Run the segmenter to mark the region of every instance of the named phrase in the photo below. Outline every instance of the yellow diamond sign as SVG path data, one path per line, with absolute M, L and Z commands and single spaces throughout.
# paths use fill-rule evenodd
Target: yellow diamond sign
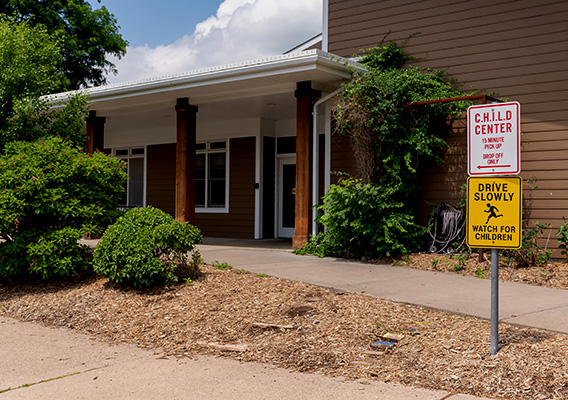
M 467 246 L 475 248 L 521 248 L 522 230 L 521 224 L 522 218 L 522 179 L 518 176 L 502 177 L 490 176 L 488 177 L 469 177 L 467 183 Z

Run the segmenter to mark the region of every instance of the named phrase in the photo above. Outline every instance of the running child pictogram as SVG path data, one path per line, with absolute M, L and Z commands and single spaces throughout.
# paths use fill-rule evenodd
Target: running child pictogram
M 486 223 L 487 224 L 491 218 L 495 218 L 502 217 L 504 216 L 501 214 L 498 215 L 495 213 L 500 211 L 496 208 L 498 207 L 493 206 L 489 203 L 487 203 L 488 210 L 484 210 L 485 213 L 489 213 Z

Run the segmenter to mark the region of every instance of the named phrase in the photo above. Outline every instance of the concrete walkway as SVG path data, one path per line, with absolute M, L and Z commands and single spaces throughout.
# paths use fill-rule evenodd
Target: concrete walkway
M 335 379 L 316 374 L 294 373 L 267 365 L 203 356 L 195 359 L 179 359 L 163 357 L 159 352 L 140 349 L 130 345 L 107 344 L 70 330 L 48 328 L 0 317 L 2 341 L 0 348 L 0 399 L 212 399 L 328 399 L 332 398 L 390 400 L 473 400 L 477 397 L 376 382 Z M 206 239 L 199 249 L 206 262 L 227 262 L 235 268 L 352 292 L 363 292 L 377 297 L 486 318 L 490 315 L 490 281 L 453 274 L 439 273 L 336 259 L 321 259 L 311 256 L 296 256 L 289 253 L 290 243 L 281 241 L 244 241 Z M 506 282 L 500 282 L 501 321 L 568 333 L 568 291 L 549 289 Z
M 241 268 L 256 273 L 264 273 L 268 275 L 351 292 L 365 293 L 383 299 L 429 307 L 435 309 L 490 319 L 490 280 L 456 274 L 420 270 L 408 268 L 329 258 L 319 258 L 312 256 L 298 256 L 282 249 L 291 247 L 287 242 L 277 241 L 257 241 L 257 248 L 243 247 L 243 242 L 227 239 L 205 239 L 199 249 L 206 262 L 210 263 L 215 260 L 227 262 L 235 268 Z M 568 290 L 554 289 L 501 281 L 499 285 L 500 311 L 500 321 L 523 326 L 539 328 L 568 334 Z
M 332 378 L 317 374 L 292 373 L 280 368 L 256 363 L 243 363 L 230 359 L 203 357 L 191 359 L 179 359 L 164 357 L 156 351 L 148 351 L 126 344 L 114 345 L 103 343 L 68 329 L 48 328 L 0 317 L 0 329 L 3 344 L 0 348 L 0 400 L 78 400 L 152 400 L 156 399 L 235 400 L 293 399 L 326 400 L 337 398 L 343 399 L 408 400 L 446 400 L 450 394 L 446 392 L 434 391 L 377 382 L 359 381 Z M 452 400 L 475 399 L 468 396 L 450 396 Z
M 190 399 L 201 400 L 270 400 L 327 400 L 331 399 L 366 400 L 475 400 L 475 397 L 366 380 L 350 381 L 343 378 L 333 378 L 317 374 L 290 372 L 284 369 L 257 363 L 243 363 L 230 359 L 207 357 L 177 359 L 163 356 L 158 350 L 150 351 L 126 344 L 107 344 L 71 330 L 60 328 L 50 328 L 0 317 L 0 331 L 2 338 L 0 349 L 0 400 L 109 400 L 176 400 Z

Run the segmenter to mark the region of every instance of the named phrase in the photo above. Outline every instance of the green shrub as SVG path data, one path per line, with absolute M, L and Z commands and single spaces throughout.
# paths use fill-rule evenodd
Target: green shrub
M 502 251 L 502 259 L 504 264 L 509 266 L 524 267 L 546 265 L 551 256 L 552 251 L 543 249 L 542 247 L 538 245 L 538 240 L 542 237 L 544 230 L 550 228 L 549 224 L 540 223 L 538 220 L 533 228 L 523 228 L 522 235 L 522 243 L 520 249 L 507 249 Z
M 228 263 L 226 262 L 220 262 L 217 260 L 215 260 L 212 265 L 213 265 L 214 268 L 220 270 L 232 270 L 233 267 Z
M 57 137 L 33 142 L 14 142 L 6 146 L 6 154 L 0 157 L 0 237 L 4 240 L 0 244 L 0 277 L 26 276 L 39 277 L 46 279 L 55 276 L 68 276 L 85 270 L 89 265 L 88 248 L 77 243 L 84 233 L 94 234 L 116 218 L 116 207 L 123 193 L 126 176 L 122 162 L 101 153 L 87 155 Z
M 371 182 L 397 190 L 400 200 L 415 200 L 415 195 L 420 189 L 420 172 L 431 163 L 442 163 L 441 150 L 448 147 L 441 134 L 447 131 L 449 119 L 461 116 L 471 103 L 462 101 L 415 105 L 416 102 L 466 96 L 443 71 L 403 65 L 412 57 L 405 56 L 399 45 L 389 42 L 368 50 L 362 59 L 367 71 L 354 71 L 353 80 L 344 86 L 338 98 L 336 117 L 338 135 L 350 138 L 354 159 L 364 183 Z
M 327 234 L 321 232 L 314 236 L 310 236 L 309 241 L 302 247 L 293 251 L 294 254 L 301 255 L 311 254 L 320 257 L 342 257 L 344 253 L 343 252 L 341 244 L 336 240 L 331 240 Z
M 468 254 L 455 254 L 451 257 L 455 260 L 459 262 L 456 264 L 451 261 L 450 260 L 450 265 L 453 266 L 454 270 L 457 272 L 462 271 L 465 269 L 466 265 L 466 261 L 468 260 L 469 256 Z
M 95 271 L 115 283 L 127 285 L 137 288 L 143 288 L 163 284 L 170 285 L 178 281 L 178 277 L 194 279 L 200 274 L 199 267 L 201 259 L 194 245 L 201 241 L 201 235 L 199 230 L 188 223 L 179 222 L 161 210 L 152 207 L 129 209 L 118 221 L 107 229 L 95 249 L 93 262 Z
M 556 236 L 558 241 L 560 244 L 558 245 L 558 249 L 561 250 L 561 254 L 565 255 L 568 261 L 568 223 L 565 217 L 562 217 L 564 221 L 562 225 L 560 225 L 559 229 L 555 236 Z
M 366 256 L 372 258 L 393 257 L 402 254 L 406 254 L 416 250 L 421 241 L 424 229 L 413 222 L 414 218 L 412 214 L 403 204 L 392 199 L 391 193 L 384 191 L 378 186 L 370 183 L 364 184 L 358 180 L 349 178 L 336 185 L 330 185 L 328 193 L 324 196 L 323 205 L 317 207 L 321 214 L 318 219 L 326 228 L 325 232 L 313 237 L 304 249 L 321 256 L 349 257 L 349 258 Z

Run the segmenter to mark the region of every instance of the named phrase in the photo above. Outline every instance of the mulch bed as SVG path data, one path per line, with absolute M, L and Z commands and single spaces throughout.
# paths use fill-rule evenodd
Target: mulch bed
M 406 259 L 402 258 L 398 260 L 386 260 L 387 263 L 401 265 L 412 268 L 434 271 L 457 273 L 464 275 L 476 276 L 482 279 L 491 279 L 491 259 L 489 251 L 483 254 L 483 261 L 479 263 L 479 258 L 478 253 L 473 253 L 465 256 L 464 264 L 459 262 L 460 254 L 454 255 L 416 254 L 409 255 Z M 507 265 L 501 262 L 499 266 L 499 280 L 516 282 L 533 285 L 562 289 L 568 289 L 568 262 L 551 261 L 544 265 L 519 267 L 512 265 Z
M 204 277 L 189 284 L 143 291 L 119 288 L 102 278 L 91 276 L 41 284 L 0 284 L 0 315 L 78 330 L 107 341 L 133 343 L 141 347 L 161 349 L 165 354 L 184 357 L 206 354 L 230 357 L 245 361 L 258 361 L 300 371 L 316 371 L 330 375 L 398 383 L 494 398 L 525 399 L 568 399 L 568 336 L 535 329 L 527 329 L 500 324 L 500 352 L 490 357 L 490 325 L 488 321 L 379 300 L 360 294 L 343 293 L 301 283 L 235 271 L 220 271 L 204 265 Z M 400 341 L 387 350 L 370 346 L 387 333 L 399 335 Z M 432 265 L 431 261 L 423 260 L 423 266 Z

